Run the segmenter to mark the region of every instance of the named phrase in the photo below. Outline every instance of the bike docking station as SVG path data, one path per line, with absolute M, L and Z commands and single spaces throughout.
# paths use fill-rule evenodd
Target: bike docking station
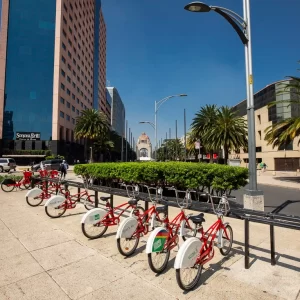
M 245 269 L 250 269 L 250 222 L 268 225 L 270 226 L 270 247 L 271 265 L 276 265 L 275 248 L 275 227 L 280 227 L 289 229 L 300 230 L 300 217 L 282 214 L 276 212 L 268 213 L 267 212 L 245 209 L 235 201 L 229 198 L 230 208 L 226 216 L 226 217 L 244 220 L 244 265 Z M 109 202 L 111 207 L 114 207 L 114 196 L 118 196 L 133 199 L 144 202 L 144 207 L 145 211 L 149 211 L 149 204 L 151 201 L 147 192 L 139 191 L 135 194 L 134 190 L 131 196 L 127 189 L 114 187 L 120 183 L 116 182 L 110 186 L 102 185 L 97 185 L 93 183 L 93 178 L 88 178 L 89 184 L 66 180 L 61 182 L 67 191 L 69 187 L 76 187 L 79 195 L 82 189 L 88 189 L 94 192 L 95 200 L 94 209 L 99 208 L 99 199 L 98 194 L 101 193 L 109 194 Z M 162 227 L 157 227 L 151 234 L 151 242 L 147 243 L 146 252 L 148 253 L 160 251 L 166 237 L 166 230 Z M 204 201 L 200 201 L 199 195 L 202 194 L 200 190 L 197 197 L 196 195 L 188 208 L 190 210 L 206 213 L 213 213 L 214 211 L 209 203 Z M 42 177 L 37 179 L 35 178 L 32 179 L 32 188 L 37 181 L 46 181 L 45 185 L 47 189 L 52 184 L 59 183 L 59 179 L 53 178 Z M 177 204 L 176 197 L 163 196 L 163 201 L 159 204 L 167 204 L 166 210 L 166 214 L 168 214 L 168 206 L 173 207 L 178 207 Z M 100 213 L 90 214 L 94 219 L 101 218 Z M 178 260 L 177 265 L 184 265 L 185 261 L 179 262 Z M 35 195 L 38 192 L 31 192 Z M 217 208 L 217 203 L 213 205 Z M 58 193 L 58 187 L 55 192 Z

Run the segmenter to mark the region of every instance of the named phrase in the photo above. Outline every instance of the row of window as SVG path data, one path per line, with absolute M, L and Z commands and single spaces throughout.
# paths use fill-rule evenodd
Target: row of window
M 71 105 L 69 101 L 66 101 L 62 96 L 60 99 L 60 103 L 65 104 L 66 104 L 67 108 L 71 108 Z M 77 99 L 77 104 L 81 103 L 80 104 L 81 104 L 81 108 L 85 110 L 87 109 L 87 106 L 85 105 L 81 102 L 80 102 L 78 98 Z M 72 111 L 75 112 L 75 106 L 72 105 Z M 77 111 L 79 112 L 78 109 Z
M 65 118 L 65 116 L 67 121 L 71 121 L 71 119 L 72 119 L 72 124 L 76 125 L 75 124 L 75 119 L 76 118 L 71 118 L 70 115 L 63 113 L 65 112 L 60 111 L 60 116 L 61 118 Z

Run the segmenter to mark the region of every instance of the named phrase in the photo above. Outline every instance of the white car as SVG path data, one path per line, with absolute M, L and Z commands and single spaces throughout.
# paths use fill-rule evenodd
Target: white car
M 16 168 L 16 163 L 14 159 L 12 158 L 0 158 L 0 173 L 5 172 L 3 171 L 8 172 L 11 170 L 14 170 L 15 172 Z

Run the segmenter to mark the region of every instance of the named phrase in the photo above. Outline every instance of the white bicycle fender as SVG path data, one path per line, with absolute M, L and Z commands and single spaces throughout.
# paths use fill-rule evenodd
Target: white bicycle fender
M 95 208 L 88 211 L 84 214 L 84 215 L 81 220 L 81 223 L 88 224 L 93 224 L 97 223 L 101 220 L 102 220 L 105 215 L 107 215 L 107 211 L 101 208 Z
M 39 196 L 43 191 L 39 188 L 34 188 L 32 189 L 27 192 L 25 197 L 28 197 L 33 198 Z
M 138 225 L 138 222 L 136 218 L 134 217 L 129 217 L 125 219 L 123 219 L 118 228 L 116 236 L 116 239 L 121 238 L 130 238 L 136 229 Z
M 148 254 L 154 252 L 158 252 L 162 251 L 163 248 L 166 241 L 168 237 L 168 232 L 165 228 L 161 227 L 158 227 L 154 229 L 150 235 L 147 241 L 146 249 L 146 253 Z
M 176 269 L 193 267 L 199 254 L 199 252 L 202 246 L 202 242 L 197 238 L 193 237 L 188 239 L 183 243 L 178 252 L 175 260 L 174 267 Z
M 52 196 L 46 201 L 45 206 L 51 206 L 55 207 L 60 205 L 61 204 L 66 201 L 65 197 L 64 197 L 60 195 L 54 195 Z
M 186 232 L 185 226 L 186 222 L 187 221 L 183 220 L 180 225 L 180 232 L 179 232 L 181 237 L 185 235 L 185 230 Z

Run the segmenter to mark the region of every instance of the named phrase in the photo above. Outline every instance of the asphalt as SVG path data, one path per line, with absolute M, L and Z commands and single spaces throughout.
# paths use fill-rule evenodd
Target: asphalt
M 268 185 L 264 185 L 258 184 L 258 189 L 264 192 L 265 210 L 267 212 L 275 212 L 290 215 L 300 216 L 300 196 L 299 189 L 293 188 L 286 188 L 278 186 Z M 247 186 L 237 191 L 233 191 L 232 194 L 237 197 L 237 202 L 243 205 L 243 195 L 248 187 L 248 184 Z

